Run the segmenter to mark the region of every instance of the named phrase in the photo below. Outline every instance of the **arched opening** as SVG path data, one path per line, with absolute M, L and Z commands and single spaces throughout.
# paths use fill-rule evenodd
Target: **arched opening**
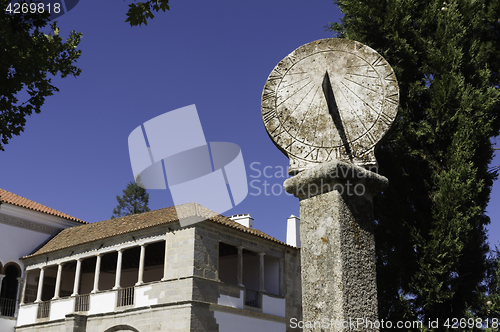
M 4 275 L 1 286 L 0 297 L 0 315 L 5 316 L 14 317 L 16 308 L 16 302 L 18 290 L 18 279 L 21 275 L 21 270 L 17 264 L 13 263 L 8 263 L 4 268 Z
M 106 329 L 105 332 L 139 332 L 137 329 L 131 326 L 127 325 L 119 325 Z

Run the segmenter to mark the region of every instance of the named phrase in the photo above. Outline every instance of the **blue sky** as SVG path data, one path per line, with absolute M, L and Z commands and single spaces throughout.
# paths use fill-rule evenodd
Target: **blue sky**
M 255 220 L 255 227 L 281 240 L 285 239 L 287 218 L 292 214 L 299 215 L 299 201 L 282 190 L 289 161 L 273 144 L 266 133 L 260 116 L 260 100 L 263 86 L 270 72 L 279 61 L 300 45 L 319 39 L 333 36 L 323 28 L 330 22 L 340 21 L 341 13 L 331 0 L 263 0 L 245 1 L 223 0 L 210 2 L 197 0 L 183 1 L 171 0 L 170 11 L 159 13 L 147 26 L 131 27 L 125 21 L 128 1 L 109 1 L 83 0 L 67 14 L 57 18 L 63 37 L 73 30 L 84 33 L 80 46 L 83 53 L 78 63 L 83 72 L 78 78 L 53 79 L 60 92 L 47 99 L 41 113 L 28 118 L 25 133 L 13 138 L 0 155 L 1 187 L 10 191 L 89 222 L 109 219 L 117 202 L 115 198 L 133 178 L 128 151 L 127 139 L 132 130 L 146 121 L 166 112 L 195 103 L 207 141 L 237 143 L 241 148 L 251 186 L 247 198 L 224 215 L 250 213 Z M 493 223 L 490 227 L 490 242 L 499 243 L 500 185 L 497 180 L 488 210 Z M 169 191 L 150 190 L 150 209 L 157 209 L 173 205 Z M 266 168 L 266 176 L 255 177 Z M 499 156 L 494 163 L 500 164 Z

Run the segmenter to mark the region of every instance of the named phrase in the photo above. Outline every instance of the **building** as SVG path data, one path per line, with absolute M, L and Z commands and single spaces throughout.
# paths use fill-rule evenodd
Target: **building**
M 222 331 L 295 331 L 289 327 L 289 319 L 301 317 L 300 258 L 299 249 L 278 240 L 254 228 L 250 215 L 239 215 L 229 218 L 218 215 L 195 203 L 183 205 L 182 213 L 189 217 L 205 220 L 186 227 L 180 227 L 175 207 L 63 229 L 39 248 L 24 255 L 20 262 L 25 267 L 18 293 L 20 305 L 18 310 L 16 332 L 51 331 L 79 332 L 90 331 Z M 293 225 L 299 219 L 291 217 Z
M 5 332 L 13 331 L 16 321 L 21 280 L 24 275 L 24 265 L 20 257 L 28 255 L 64 228 L 85 224 L 84 221 L 14 194 L 0 188 L 0 199 L 2 203 L 0 207 L 0 283 L 1 287 L 0 298 L 0 331 Z

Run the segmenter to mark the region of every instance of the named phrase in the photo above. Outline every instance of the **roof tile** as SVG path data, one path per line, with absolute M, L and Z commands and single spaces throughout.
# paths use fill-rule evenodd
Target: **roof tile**
M 59 217 L 72 221 L 79 222 L 83 224 L 88 224 L 84 221 L 57 210 L 53 209 L 41 204 L 20 196 L 6 190 L 0 188 L 0 201 L 6 203 L 14 205 L 36 211 Z
M 164 224 L 172 223 L 179 220 L 177 213 L 182 214 L 183 218 L 191 217 L 195 217 L 201 220 L 208 220 L 223 225 L 281 244 L 286 245 L 285 243 L 259 230 L 246 227 L 226 217 L 216 213 L 196 203 L 190 203 L 179 206 L 166 208 L 117 218 L 64 229 L 33 254 L 24 257 L 24 258 L 36 256 L 108 238 Z

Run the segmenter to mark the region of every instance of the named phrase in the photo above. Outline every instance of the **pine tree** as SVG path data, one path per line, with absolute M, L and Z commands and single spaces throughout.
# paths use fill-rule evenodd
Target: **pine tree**
M 136 181 L 130 182 L 123 191 L 123 196 L 121 197 L 117 195 L 116 198 L 118 202 L 118 206 L 114 208 L 112 217 L 110 218 L 115 218 L 150 211 L 148 207 L 149 195 L 146 191 L 146 189 L 142 187 L 140 181 L 139 176 Z
M 373 200 L 376 220 L 377 277 L 379 297 L 379 317 L 393 321 L 418 319 L 425 321 L 439 319 L 441 326 L 438 330 L 447 330 L 442 324 L 449 318 L 466 316 L 467 310 L 481 307 L 481 285 L 487 271 L 486 256 L 489 249 L 486 240 L 485 226 L 491 221 L 485 213 L 492 184 L 498 174 L 489 167 L 493 154 L 491 139 L 499 134 L 500 122 L 499 88 L 500 50 L 500 4 L 498 0 L 392 0 L 334 0 L 345 15 L 341 24 L 331 24 L 330 28 L 340 37 L 359 41 L 378 51 L 394 68 L 400 88 L 400 104 L 398 116 L 390 133 L 378 152 L 379 172 L 390 179 L 389 188 Z

